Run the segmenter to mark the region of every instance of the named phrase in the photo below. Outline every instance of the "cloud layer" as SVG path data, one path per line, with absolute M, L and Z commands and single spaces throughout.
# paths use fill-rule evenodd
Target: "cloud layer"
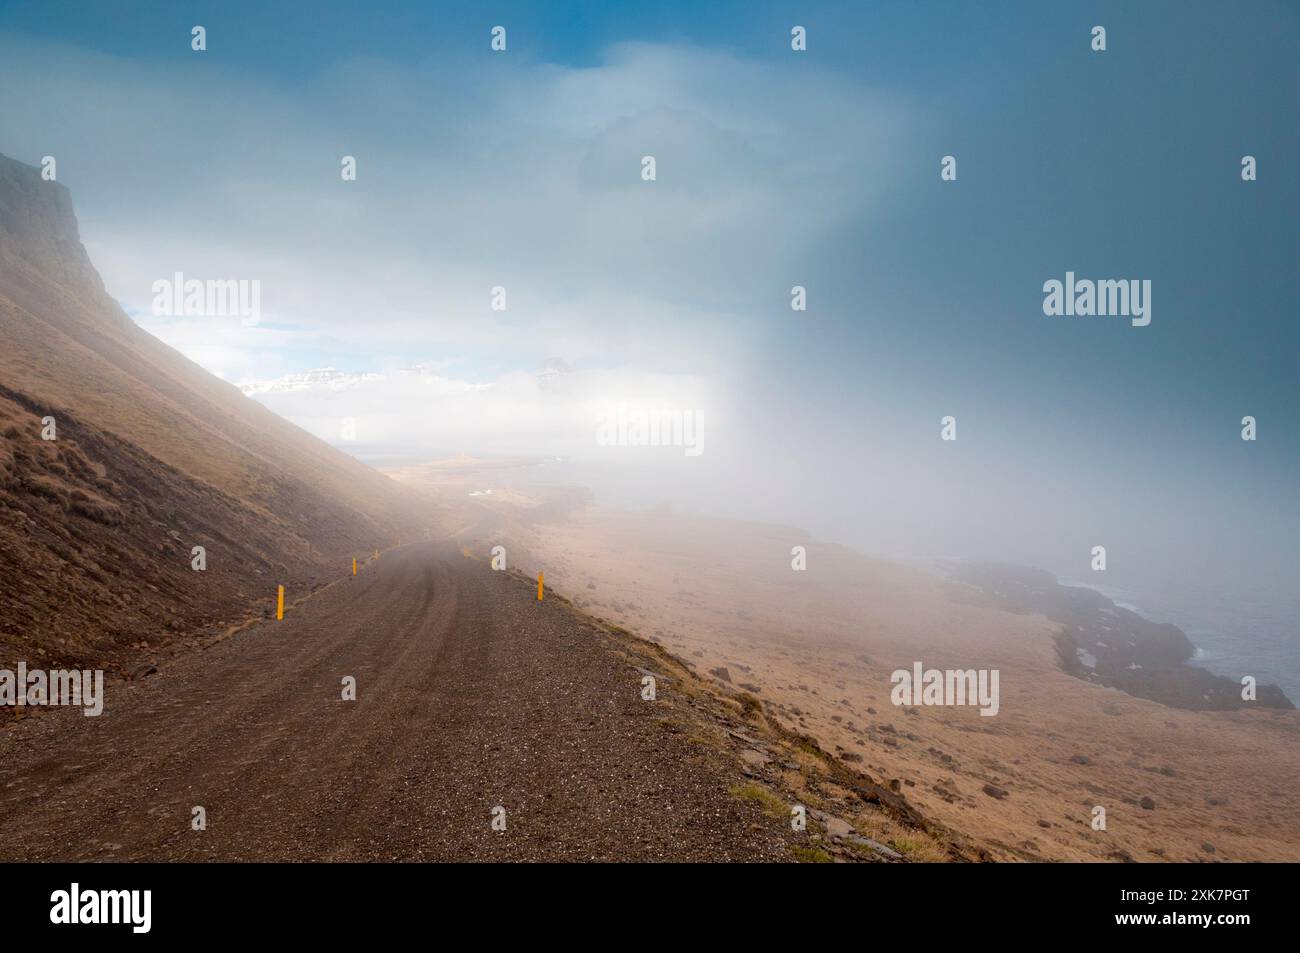
M 667 372 L 715 373 L 741 365 L 774 302 L 786 299 L 811 248 L 838 224 L 862 215 L 878 188 L 862 156 L 905 124 L 903 112 L 854 82 L 809 69 L 776 69 L 710 49 L 652 44 L 616 45 L 597 66 L 576 68 L 489 55 L 403 67 L 365 59 L 338 63 L 293 87 L 224 70 L 215 56 L 184 69 L 0 37 L 0 101 L 7 139 L 59 158 L 61 176 L 79 198 L 85 240 L 115 296 L 150 330 L 235 380 L 301 371 L 332 351 L 363 362 L 395 355 L 463 359 L 467 373 L 485 375 L 539 367 L 546 359 Z M 149 314 L 151 283 L 179 271 L 195 277 L 260 280 L 265 318 L 254 330 L 205 319 L 158 319 Z M 20 77 L 36 67 L 53 78 L 37 100 L 19 95 Z M 340 180 L 342 156 L 356 156 L 358 181 Z M 641 181 L 642 156 L 656 157 L 657 182 Z M 506 288 L 506 311 L 491 310 L 491 291 Z

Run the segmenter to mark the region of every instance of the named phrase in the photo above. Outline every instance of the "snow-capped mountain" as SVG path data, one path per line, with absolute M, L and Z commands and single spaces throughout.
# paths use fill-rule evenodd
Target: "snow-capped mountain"
M 385 379 L 385 375 L 377 373 L 354 373 L 344 372 L 331 367 L 310 370 L 301 373 L 288 375 L 274 380 L 245 382 L 238 385 L 246 396 L 268 393 L 317 389 L 344 390 L 368 381 L 376 381 Z

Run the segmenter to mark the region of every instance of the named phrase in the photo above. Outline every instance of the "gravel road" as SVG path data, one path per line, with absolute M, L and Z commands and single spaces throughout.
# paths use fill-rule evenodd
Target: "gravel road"
M 79 709 L 47 710 L 0 731 L 0 860 L 454 861 L 459 860 L 786 860 L 790 857 L 782 822 L 726 792 L 735 779 L 725 757 L 660 719 L 657 703 L 640 699 L 640 673 L 607 643 L 609 636 L 559 600 L 536 601 L 535 583 L 497 571 L 448 543 L 418 543 L 385 552 L 380 559 L 296 605 L 291 592 L 284 621 L 266 620 L 208 648 L 166 663 L 158 673 L 135 681 L 107 681 L 104 715 L 87 719 Z M 345 676 L 356 678 L 356 701 L 341 699 Z M 191 829 L 195 806 L 206 809 L 207 830 Z M 506 831 L 492 830 L 492 809 L 504 808 Z

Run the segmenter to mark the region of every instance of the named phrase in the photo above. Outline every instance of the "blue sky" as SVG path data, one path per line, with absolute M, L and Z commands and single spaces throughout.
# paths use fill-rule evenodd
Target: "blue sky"
M 705 509 L 804 525 L 886 553 L 996 555 L 1068 570 L 1097 538 L 1116 540 L 1121 569 L 1289 574 L 1296 568 L 1297 472 L 1300 456 L 1296 240 L 1300 23 L 1295 4 L 738 4 L 386 4 L 88 3 L 76 8 L 9 1 L 0 10 L 0 151 L 32 163 L 53 152 L 79 209 L 85 239 L 111 290 L 148 328 L 229 379 L 269 378 L 327 364 L 360 372 L 426 361 L 453 379 L 497 385 L 557 359 L 573 369 L 573 402 L 550 415 L 569 426 L 596 396 L 663 395 L 708 405 L 715 421 L 708 468 L 665 478 L 662 491 Z M 268 315 L 256 330 L 149 316 L 150 281 L 183 269 L 190 275 L 260 277 Z M 1154 319 L 1145 329 L 1114 318 L 1047 318 L 1041 285 L 1070 269 L 1081 277 L 1151 279 Z M 519 415 L 517 402 L 482 412 L 456 405 L 480 432 Z M 506 315 L 487 310 L 485 289 L 501 282 L 512 295 Z M 359 180 L 341 189 L 336 169 L 341 154 L 358 155 Z M 660 179 L 647 185 L 636 176 L 641 154 L 657 154 Z M 208 27 L 209 51 L 194 55 L 187 42 L 194 22 Z M 404 393 L 395 414 L 440 418 Z M 957 416 L 959 441 L 939 443 L 938 419 Z M 488 29 L 507 26 L 508 53 L 488 51 Z M 808 287 L 809 312 L 789 311 L 791 285 Z M 809 51 L 790 52 L 789 28 L 807 27 Z M 1260 440 L 1239 440 L 1244 414 L 1259 418 Z M 1258 157 L 1259 181 L 1240 181 L 1243 154 Z M 957 182 L 939 181 L 942 155 L 958 158 Z M 1108 28 L 1106 53 L 1088 47 L 1094 23 Z M 525 439 L 507 427 L 492 448 Z
M 505 24 L 513 34 L 511 48 L 524 57 L 578 67 L 596 65 L 607 46 L 634 39 L 727 48 L 747 56 L 772 57 L 774 36 L 783 42 L 793 22 L 805 25 L 815 38 L 814 50 L 836 66 L 912 83 L 928 72 L 928 52 L 937 50 L 958 70 L 980 65 L 987 45 L 1044 20 L 1031 2 L 984 9 L 969 4 L 857 3 L 668 2 L 436 3 L 400 0 L 366 6 L 332 0 L 301 4 L 230 0 L 178 4 L 164 0 L 137 0 L 128 6 L 108 0 L 83 0 L 74 16 L 50 3 L 7 0 L 3 12 L 7 27 L 121 55 L 184 62 L 189 51 L 174 46 L 174 37 L 200 22 L 231 48 L 222 54 L 240 67 L 293 79 L 318 71 L 324 63 L 354 55 L 409 63 L 445 55 L 458 57 L 484 34 L 485 25 Z M 1057 29 L 1091 21 L 1089 9 L 1114 13 L 1124 5 L 1084 5 L 1076 16 L 1051 18 Z

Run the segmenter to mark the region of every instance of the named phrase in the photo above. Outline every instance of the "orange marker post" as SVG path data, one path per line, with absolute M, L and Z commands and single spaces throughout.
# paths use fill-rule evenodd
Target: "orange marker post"
M 352 575 L 356 577 L 357 571 L 357 561 L 355 555 L 352 559 Z
M 539 571 L 538 578 L 537 598 L 540 602 L 543 600 L 544 582 L 544 572 Z
M 284 613 L 284 585 L 278 585 L 276 616 L 277 620 L 282 620 Z

